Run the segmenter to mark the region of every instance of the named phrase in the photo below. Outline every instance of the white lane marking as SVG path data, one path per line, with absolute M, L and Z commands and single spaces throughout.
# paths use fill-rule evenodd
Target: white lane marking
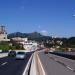
M 5 62 L 1 64 L 2 66 L 8 63 L 6 62 Z
M 72 67 L 66 66 L 67 68 L 73 71 L 75 70 L 71 68 Z
M 64 63 L 54 58 L 49 56 L 48 54 L 47 56 L 52 59 L 66 67 L 68 69 L 74 72 L 75 72 L 75 69 L 72 68 L 68 65 L 67 65 Z
M 30 66 L 33 56 L 33 54 L 32 54 L 28 61 L 28 62 L 22 75 L 28 75 L 28 73 Z
M 45 68 L 44 70 L 43 65 L 39 56 L 40 55 L 37 55 L 39 64 L 42 71 L 42 75 L 46 75 Z

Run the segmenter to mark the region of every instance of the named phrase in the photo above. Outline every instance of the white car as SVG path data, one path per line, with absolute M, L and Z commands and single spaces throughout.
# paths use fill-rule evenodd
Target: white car
M 16 59 L 25 59 L 26 57 L 26 53 L 24 52 L 17 52 L 16 57 Z

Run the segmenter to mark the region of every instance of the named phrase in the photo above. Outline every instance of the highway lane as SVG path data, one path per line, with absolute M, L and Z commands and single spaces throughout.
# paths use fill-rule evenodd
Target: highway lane
M 44 69 L 47 75 L 75 75 L 75 72 L 74 72 L 68 68 L 66 67 L 64 67 L 66 66 L 61 63 L 54 60 L 54 58 L 50 57 L 52 55 L 48 54 L 44 54 L 44 52 L 39 52 L 38 54 Z
M 28 57 L 23 60 L 17 60 L 13 57 L 8 57 L 0 58 L 0 75 L 22 75 L 23 72 L 28 61 L 31 55 L 32 54 L 28 54 L 27 56 Z
M 49 57 L 54 59 L 56 61 L 63 64 L 64 65 L 68 67 L 66 68 L 69 68 L 74 71 L 75 71 L 75 60 L 70 59 L 60 56 L 53 54 L 50 53 L 50 55 L 48 55 Z

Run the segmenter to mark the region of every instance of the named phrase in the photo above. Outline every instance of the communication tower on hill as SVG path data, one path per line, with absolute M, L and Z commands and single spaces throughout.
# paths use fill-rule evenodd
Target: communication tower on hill
M 7 34 L 6 29 L 5 31 L 5 26 L 0 26 L 0 34 Z

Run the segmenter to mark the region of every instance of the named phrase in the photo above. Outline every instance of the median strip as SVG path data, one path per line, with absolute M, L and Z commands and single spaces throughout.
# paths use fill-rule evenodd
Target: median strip
M 31 64 L 30 75 L 46 75 L 45 71 L 42 64 L 40 59 L 38 55 L 38 52 L 34 52 L 32 62 Z

